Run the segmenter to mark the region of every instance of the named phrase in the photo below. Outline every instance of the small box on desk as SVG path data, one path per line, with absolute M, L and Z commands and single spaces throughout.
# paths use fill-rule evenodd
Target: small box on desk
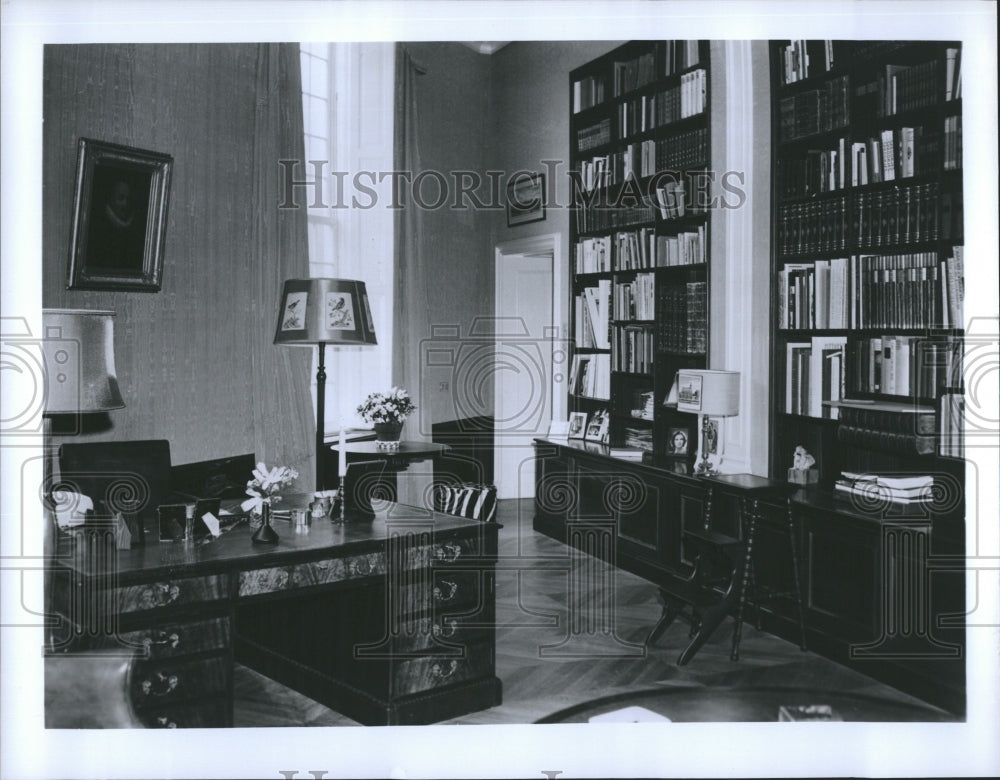
M 787 472 L 787 478 L 790 483 L 805 485 L 818 483 L 819 479 L 818 469 L 811 468 L 809 469 L 801 469 L 789 468 Z

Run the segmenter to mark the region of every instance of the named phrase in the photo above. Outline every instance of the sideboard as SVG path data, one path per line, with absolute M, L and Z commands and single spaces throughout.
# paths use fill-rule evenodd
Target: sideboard
M 225 727 L 233 724 L 233 663 L 242 663 L 366 725 L 429 724 L 501 703 L 501 682 L 495 675 L 495 567 L 498 526 L 388 503 L 371 522 L 338 524 L 323 520 L 301 528 L 275 520 L 280 539 L 276 547 L 254 546 L 245 523 L 204 544 L 148 542 L 131 550 L 116 550 L 113 529 L 97 523 L 59 539 L 47 582 L 49 604 L 58 618 L 48 636 L 49 653 L 89 652 L 138 654 L 128 686 L 139 719 L 149 727 Z
M 869 512 L 818 489 L 792 490 L 789 499 L 795 530 L 807 646 L 811 650 L 958 714 L 965 708 L 963 525 L 954 513 L 925 512 L 919 517 L 895 517 L 878 506 Z M 572 546 L 606 555 L 615 565 L 662 586 L 690 577 L 697 553 L 685 531 L 707 530 L 742 540 L 738 498 L 716 488 L 711 499 L 710 529 L 704 529 L 709 482 L 690 474 L 687 462 L 667 458 L 637 461 L 613 457 L 607 446 L 581 440 L 536 438 L 534 529 Z M 749 608 L 747 615 L 764 629 L 797 644 L 802 641 L 798 605 L 791 595 L 798 590 L 787 562 L 788 540 L 784 531 L 789 504 L 762 501 L 755 544 L 753 576 L 759 592 L 782 594 Z M 603 534 L 603 542 L 594 543 L 594 533 Z

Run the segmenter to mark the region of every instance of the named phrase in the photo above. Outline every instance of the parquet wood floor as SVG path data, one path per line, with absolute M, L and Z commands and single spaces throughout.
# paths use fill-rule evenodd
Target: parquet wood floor
M 661 614 L 654 584 L 589 558 L 583 567 L 590 579 L 570 581 L 570 561 L 577 552 L 531 529 L 533 508 L 531 500 L 507 500 L 499 502 L 498 520 L 502 525 L 497 572 L 497 640 L 496 671 L 503 684 L 503 705 L 446 721 L 451 724 L 528 724 L 565 707 L 614 693 L 645 690 L 658 686 L 753 687 L 778 685 L 874 695 L 902 702 L 916 701 L 909 696 L 747 625 L 742 638 L 740 662 L 730 661 L 731 622 L 727 620 L 685 668 L 674 663 L 689 638 L 687 625 L 678 621 L 649 649 L 642 642 Z M 354 721 L 243 666 L 236 665 L 234 726 L 238 727 L 359 725 Z

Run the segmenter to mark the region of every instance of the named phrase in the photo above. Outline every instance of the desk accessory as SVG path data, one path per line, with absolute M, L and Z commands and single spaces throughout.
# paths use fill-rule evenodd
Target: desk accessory
M 325 349 L 327 344 L 338 346 L 367 346 L 377 344 L 365 283 L 357 280 L 320 278 L 285 280 L 274 343 L 295 346 L 318 346 L 317 389 L 316 468 L 316 490 L 322 490 L 324 481 L 324 441 L 326 384 Z
M 386 463 L 383 459 L 382 460 L 361 461 L 348 464 L 346 473 L 342 480 L 339 503 L 339 511 L 334 513 L 334 518 L 339 518 L 340 522 L 365 521 L 372 520 L 375 514 L 372 504 L 372 499 L 378 489 Z

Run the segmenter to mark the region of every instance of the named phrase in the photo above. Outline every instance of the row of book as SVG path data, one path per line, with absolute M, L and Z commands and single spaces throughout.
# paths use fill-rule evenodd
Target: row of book
M 934 479 L 932 475 L 923 475 L 911 474 L 896 476 L 890 475 L 862 474 L 844 471 L 834 484 L 835 492 L 845 498 L 853 498 L 860 508 L 872 509 L 880 505 L 891 504 L 925 504 L 933 501 L 934 493 Z
M 570 377 L 570 393 L 580 396 L 604 400 L 608 400 L 610 396 L 610 353 L 596 353 L 594 354 L 574 354 Z
M 606 118 L 596 123 L 588 126 L 577 131 L 577 151 L 582 153 L 609 143 L 612 139 L 611 119 Z
M 956 392 L 947 392 L 941 395 L 940 405 L 939 454 L 946 457 L 964 457 L 964 437 L 965 401 L 964 393 Z
M 635 231 L 617 232 L 614 237 L 614 269 L 622 271 L 648 269 L 656 266 L 656 236 L 654 228 L 641 228 Z
M 605 96 L 605 84 L 604 79 L 598 76 L 589 76 L 574 82 L 573 87 L 573 110 L 574 114 L 604 102 Z
M 876 393 L 923 398 L 937 398 L 946 388 L 961 384 L 962 360 L 962 341 L 951 337 L 930 338 L 913 336 L 885 335 L 852 340 L 847 354 L 852 366 L 850 390 L 857 393 Z
M 942 93 L 941 62 L 938 58 L 914 65 L 885 64 L 878 72 L 875 79 L 855 85 L 856 110 L 862 115 L 887 117 L 937 104 L 946 97 Z
M 624 282 L 616 282 L 613 289 L 613 302 L 614 320 L 652 320 L 655 316 L 655 274 L 648 273 L 637 273 L 632 281 Z
M 652 433 L 651 429 L 632 426 L 625 426 L 623 431 L 624 435 L 624 443 L 626 447 L 630 447 L 638 449 L 644 452 L 653 452 L 653 446 Z
M 630 177 L 645 177 L 663 173 L 674 173 L 704 165 L 709 153 L 707 128 L 700 128 L 679 133 L 667 139 L 645 141 L 629 144 L 624 149 L 608 154 L 596 155 L 588 159 L 581 159 L 578 164 L 579 185 L 585 193 L 623 183 Z
M 656 320 L 658 347 L 659 351 L 690 354 L 703 354 L 707 348 L 707 284 L 703 282 L 689 282 L 682 284 L 670 284 L 661 286 L 657 293 L 657 315 Z
M 617 329 L 612 339 L 611 358 L 611 363 L 613 370 L 621 372 L 647 374 L 652 373 L 655 347 L 653 331 L 649 327 L 635 326 L 624 326 Z
M 808 342 L 790 342 L 786 344 L 785 381 L 785 411 L 792 414 L 834 419 L 838 418 L 838 407 L 829 405 L 844 398 L 845 380 L 845 354 L 847 339 L 842 336 L 815 336 Z
M 962 118 L 960 114 L 946 117 L 944 123 L 944 141 L 942 166 L 944 170 L 957 170 L 962 168 Z
M 844 42 L 828 40 L 792 40 L 781 50 L 782 58 L 782 83 L 788 85 L 829 71 L 836 65 L 848 60 Z
M 934 408 L 907 404 L 845 402 L 839 406 L 840 415 L 837 436 L 839 442 L 873 450 L 901 455 L 923 455 L 935 453 L 937 445 L 937 422 Z
M 850 104 L 849 83 L 847 75 L 829 80 L 817 89 L 803 91 L 780 99 L 778 106 L 779 140 L 784 141 L 795 140 L 846 126 L 850 121 Z
M 920 184 L 897 185 L 889 189 L 853 192 L 827 198 L 783 205 L 779 207 L 776 238 L 779 252 L 784 255 L 843 250 L 848 247 L 870 248 L 906 243 L 956 239 L 963 234 L 963 202 L 959 193 L 942 193 L 938 182 L 925 182 Z
M 962 92 L 961 63 L 961 50 L 956 47 L 948 47 L 946 50 L 946 56 L 945 65 L 946 69 L 945 86 L 945 101 L 961 100 Z
M 664 55 L 664 68 L 663 75 L 668 76 L 676 74 L 700 64 L 700 49 L 698 40 L 668 40 L 663 43 Z
M 574 269 L 576 274 L 611 272 L 612 264 L 611 236 L 601 236 L 582 239 L 577 242 L 574 249 Z
M 615 62 L 613 66 L 613 79 L 614 95 L 619 96 L 650 83 L 656 79 L 655 57 L 652 51 L 643 53 L 632 59 L 620 62 Z
M 597 231 L 653 223 L 656 218 L 655 206 L 643 204 L 630 207 L 626 206 L 612 208 L 599 204 L 587 206 L 581 204 L 575 208 L 577 229 L 579 233 Z
M 576 336 L 576 346 L 582 348 L 608 349 L 610 345 L 609 340 L 609 329 L 611 317 L 611 282 L 607 279 L 598 280 L 597 285 L 586 287 L 574 297 L 574 332 Z
M 777 171 L 777 190 L 783 199 L 802 198 L 868 184 L 912 177 L 942 169 L 942 134 L 919 126 L 914 127 L 886 128 L 878 138 L 872 137 L 864 141 L 849 141 L 847 137 L 838 138 L 829 149 L 808 149 L 800 156 L 779 160 Z M 950 123 L 946 118 L 946 130 Z
M 820 259 L 816 261 L 784 264 L 778 273 L 778 328 L 783 329 L 907 328 L 962 328 L 964 321 L 964 254 L 962 245 L 954 245 L 948 257 L 942 260 L 935 251 L 886 255 L 856 255 L 849 258 Z

